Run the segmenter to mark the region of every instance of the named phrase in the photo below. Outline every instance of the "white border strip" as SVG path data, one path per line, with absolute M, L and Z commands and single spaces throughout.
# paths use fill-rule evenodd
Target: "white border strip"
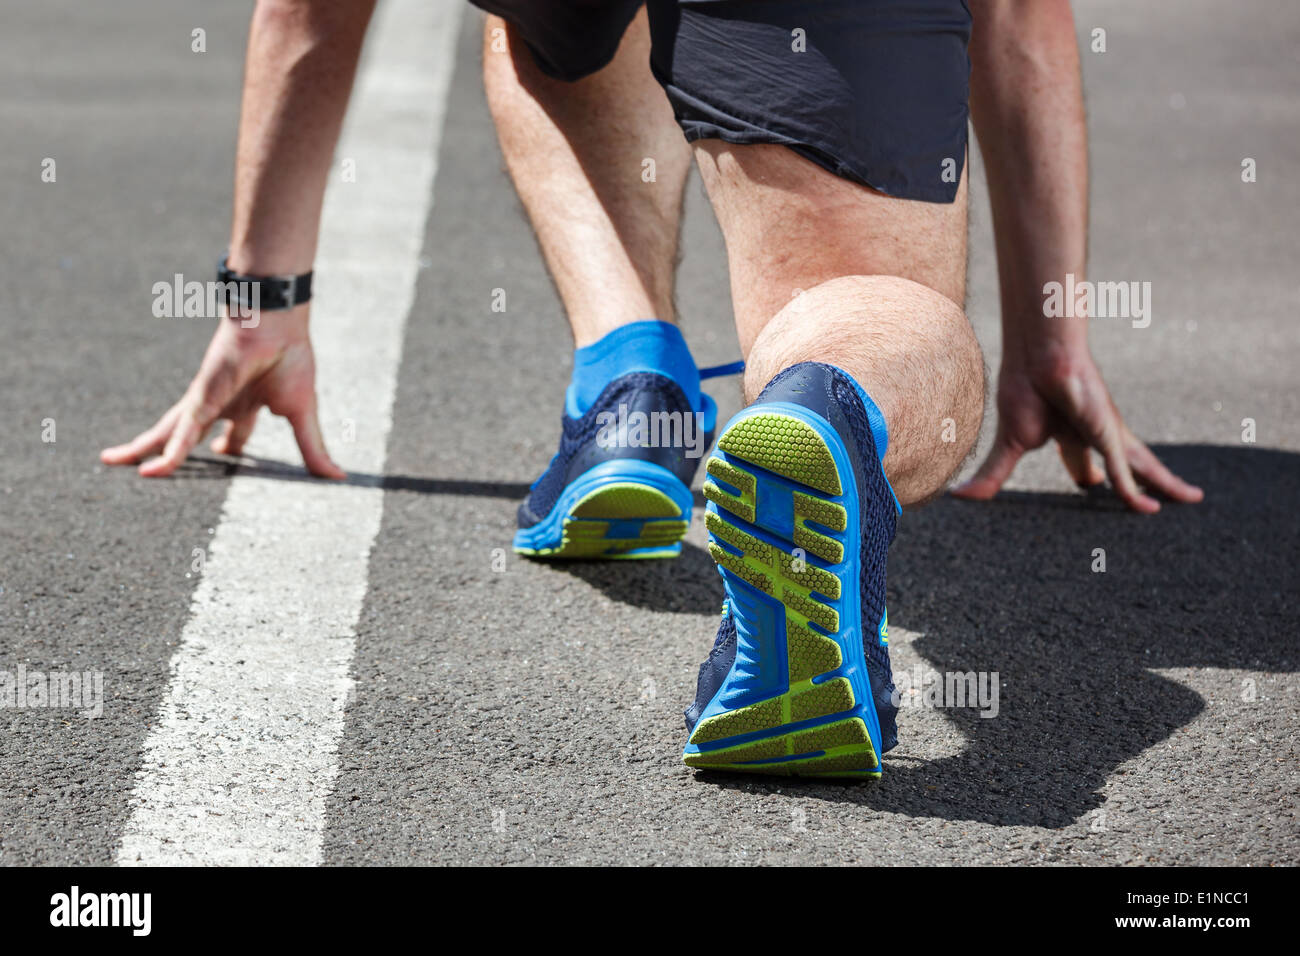
M 234 477 L 172 666 L 171 686 L 147 740 L 118 859 L 120 864 L 319 864 L 327 799 L 335 783 L 357 624 L 367 586 L 369 553 L 380 526 L 384 491 L 375 487 L 243 475 Z M 312 323 L 323 429 L 337 461 L 351 471 L 379 474 L 383 469 L 406 318 L 412 304 L 463 4 L 460 0 L 384 0 L 377 13 L 337 158 L 355 161 L 356 182 L 343 182 L 336 162 L 326 197 Z M 264 413 L 248 454 L 283 461 L 300 460 L 289 428 Z

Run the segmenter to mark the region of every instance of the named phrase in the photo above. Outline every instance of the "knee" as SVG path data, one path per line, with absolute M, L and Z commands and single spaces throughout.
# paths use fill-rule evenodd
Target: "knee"
M 795 296 L 759 333 L 747 357 L 745 397 L 751 403 L 778 372 L 802 362 L 823 362 L 843 369 L 860 383 L 884 413 L 890 432 L 890 453 L 884 464 L 896 492 L 905 504 L 920 502 L 940 490 L 971 450 L 981 427 L 984 403 L 984 368 L 979 346 L 963 310 L 949 298 L 920 283 L 892 276 L 846 276 L 824 282 Z
M 840 276 L 799 292 L 760 331 L 746 356 L 745 395 L 751 401 L 779 371 L 798 361 L 824 361 L 835 364 L 900 360 L 921 370 L 934 361 L 949 369 L 963 393 L 974 391 L 974 402 L 983 409 L 983 359 L 977 340 L 961 306 L 926 285 L 904 278 L 886 275 Z

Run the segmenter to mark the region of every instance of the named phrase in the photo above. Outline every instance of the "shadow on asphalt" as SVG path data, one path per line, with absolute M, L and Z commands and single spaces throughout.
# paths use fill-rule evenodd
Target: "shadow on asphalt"
M 885 779 L 880 785 L 793 780 L 698 772 L 700 781 L 753 793 L 788 792 L 915 816 L 1056 828 L 1068 826 L 1102 803 L 1098 790 L 1123 763 L 1168 738 L 1205 709 L 1200 694 L 1152 670 L 1191 667 L 1292 672 L 1300 655 L 1300 525 L 1300 454 L 1244 447 L 1168 445 L 1154 449 L 1175 471 L 1206 488 L 1206 501 L 1193 507 L 1169 504 L 1155 517 L 1131 515 L 1109 494 L 1004 493 L 988 504 L 944 498 L 905 514 L 890 559 L 889 604 L 892 624 L 920 635 L 912 646 L 934 672 L 997 672 L 1001 688 L 998 716 L 984 719 L 976 708 L 947 708 L 943 714 L 965 740 L 957 755 L 926 761 L 908 756 L 908 708 L 900 714 L 900 746 L 886 756 Z M 708 553 L 688 543 L 677 561 L 554 563 L 553 568 L 583 579 L 616 600 L 648 610 L 714 615 L 724 594 Z M 429 494 L 472 495 L 521 500 L 530 486 L 522 483 L 351 474 L 348 483 Z M 177 478 L 222 478 L 237 474 L 284 480 L 314 480 L 300 468 L 269 461 L 196 456 Z M 1222 698 L 1239 701 L 1242 687 L 1226 675 Z M 1105 550 L 1106 572 L 1092 571 L 1097 548 Z
M 466 479 L 442 479 L 403 475 L 382 475 L 351 471 L 342 484 L 364 487 L 381 487 L 385 490 L 409 491 L 422 494 L 488 497 L 522 501 L 531 489 L 531 483 L 490 481 Z M 278 480 L 311 482 L 324 480 L 309 474 L 302 466 L 246 455 L 236 458 L 192 453 L 176 471 L 173 478 L 180 480 L 224 479 L 238 475 Z M 705 502 L 701 491 L 697 489 L 693 491 L 694 506 L 702 508 Z
M 723 582 L 708 552 L 689 542 L 684 542 L 679 558 L 668 560 L 604 561 L 552 561 L 547 564 L 556 570 L 568 573 L 599 589 L 611 599 L 643 609 L 709 616 L 711 622 L 707 627 L 711 636 L 724 598 Z
M 706 552 L 687 542 L 678 560 L 614 562 L 606 561 L 545 561 L 550 568 L 574 575 L 623 603 L 650 610 L 706 615 L 717 614 L 723 599 L 722 582 Z M 528 483 L 434 478 L 349 472 L 344 484 L 434 495 L 464 495 L 522 501 L 531 489 Z M 308 474 L 302 466 L 247 455 L 237 458 L 193 453 L 176 471 L 172 480 L 228 479 L 236 475 L 274 480 L 313 482 L 324 480 Z M 704 507 L 703 495 L 697 488 L 693 493 L 696 507 Z
M 343 484 L 361 487 L 371 487 L 435 495 L 458 495 L 522 500 L 530 488 L 529 483 L 430 478 L 404 475 L 378 475 L 361 472 L 349 472 Z M 323 480 L 310 475 L 303 467 L 251 456 L 236 459 L 227 457 L 198 455 L 192 454 L 175 473 L 175 478 L 188 480 L 232 477 L 236 475 L 277 480 L 314 482 Z
M 1112 500 L 1082 495 L 1006 493 L 989 504 L 944 498 L 904 516 L 890 559 L 890 622 L 920 635 L 912 646 L 935 672 L 998 671 L 1002 687 L 997 717 L 984 719 L 972 707 L 944 711 L 965 741 L 959 754 L 929 761 L 907 757 L 909 710 L 900 713 L 900 746 L 887 756 L 884 780 L 878 784 L 836 784 L 700 772 L 699 780 L 753 793 L 788 792 L 915 816 L 1054 828 L 1068 826 L 1102 803 L 1098 790 L 1124 762 L 1167 739 L 1205 709 L 1200 694 L 1152 670 L 1193 667 L 1294 672 L 1300 653 L 1300 524 L 1300 455 L 1275 450 L 1197 445 L 1155 448 L 1174 471 L 1205 487 L 1206 501 L 1194 506 L 1167 505 L 1152 518 L 1128 514 Z M 1220 698 L 1240 705 L 1243 689 L 1240 678 L 1226 674 Z M 1105 549 L 1106 573 L 1092 572 L 1095 548 Z M 1192 770 L 1212 777 L 1216 768 L 1208 762 Z

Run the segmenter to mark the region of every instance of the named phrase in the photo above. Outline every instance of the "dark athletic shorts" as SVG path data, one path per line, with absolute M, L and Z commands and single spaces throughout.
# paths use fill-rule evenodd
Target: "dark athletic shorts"
M 714 138 L 737 144 L 770 143 L 785 145 L 837 175 L 896 197 L 944 203 L 954 201 L 965 157 L 967 137 L 970 16 L 965 0 L 648 0 L 653 46 L 650 63 L 688 140 Z M 506 18 L 520 31 L 540 68 L 550 76 L 572 82 L 605 67 L 643 0 L 472 0 L 477 6 Z

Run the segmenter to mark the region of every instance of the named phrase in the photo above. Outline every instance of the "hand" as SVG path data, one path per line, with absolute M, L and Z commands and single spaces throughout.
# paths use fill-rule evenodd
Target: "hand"
M 1092 448 L 1101 453 L 1112 487 L 1132 510 L 1148 514 L 1160 511 L 1159 501 L 1138 489 L 1140 485 L 1180 502 L 1201 502 L 1204 492 L 1173 474 L 1128 428 L 1116 407 L 1092 357 L 1085 348 L 1035 361 L 1004 360 L 997 392 L 998 427 L 993 448 L 975 476 L 951 492 L 958 497 L 980 500 L 991 499 L 1010 475 L 1021 456 L 1054 438 L 1066 469 L 1078 485 L 1085 488 L 1101 483 L 1105 477 L 1091 453 Z
M 213 440 L 211 449 L 218 454 L 239 455 L 253 429 L 259 409 L 264 406 L 289 420 L 308 470 L 315 475 L 339 480 L 346 475 L 327 453 L 319 425 L 314 384 L 314 359 L 308 332 L 308 306 L 304 305 L 290 311 L 264 315 L 257 328 L 243 329 L 237 319 L 223 318 L 207 350 L 199 370 L 183 396 L 153 426 L 128 443 L 103 450 L 100 459 L 107 464 L 139 464 L 138 473 L 150 477 L 171 475 L 217 420 L 226 419 L 225 431 Z

